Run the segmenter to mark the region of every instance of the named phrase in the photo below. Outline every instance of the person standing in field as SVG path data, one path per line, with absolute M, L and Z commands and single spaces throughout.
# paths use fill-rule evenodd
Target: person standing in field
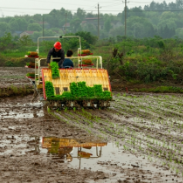
M 65 58 L 63 65 L 63 68 L 73 68 L 74 66 L 74 65 L 71 59 L 69 58 Z M 68 50 L 67 53 L 67 57 L 71 57 L 73 55 L 73 51 L 72 50 Z
M 53 59 L 53 61 L 58 63 L 59 68 L 62 68 L 63 67 L 63 63 L 65 58 L 64 51 L 62 48 L 62 46 L 60 42 L 57 42 L 53 45 L 55 46 L 51 49 L 50 50 L 48 53 L 47 58 L 48 67 L 50 67 L 50 61 L 52 56 L 54 58 L 59 57 L 59 59 Z

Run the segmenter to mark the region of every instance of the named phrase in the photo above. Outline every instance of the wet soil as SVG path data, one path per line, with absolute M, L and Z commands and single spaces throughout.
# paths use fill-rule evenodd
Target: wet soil
M 28 79 L 27 80 L 26 75 L 28 72 L 32 72 L 35 70 L 33 69 L 22 67 L 0 67 L 0 76 L 1 80 L 0 84 L 0 88 L 6 88 L 13 85 L 19 87 L 26 85 L 30 85 L 30 83 Z
M 1 78 L 0 87 L 0 99 L 4 97 L 17 96 L 22 96 L 27 95 L 33 93 L 33 86 L 31 82 L 26 78 L 26 74 L 33 71 L 33 69 L 26 68 L 22 67 L 0 67 L 0 80 Z
M 135 92 L 135 93 L 139 91 L 140 92 L 145 91 L 147 93 L 152 93 L 152 90 L 150 89 L 155 89 L 155 88 L 164 86 L 167 87 L 173 87 L 183 89 L 183 87 L 181 83 L 175 83 L 171 81 L 155 82 L 148 83 L 140 82 L 132 82 L 124 80 L 120 78 L 121 79 L 112 79 L 111 77 L 111 86 L 113 91 L 120 91 L 131 92 Z M 158 89 L 160 90 L 156 90 L 157 93 L 167 93 L 165 92 L 174 93 L 180 93 L 180 91 L 173 90 L 165 91 Z
M 27 182 L 48 182 L 53 183 L 57 182 L 70 183 L 91 182 L 112 183 L 121 182 L 126 183 L 183 182 L 183 154 L 182 150 L 183 144 L 183 95 L 177 94 L 165 94 L 165 95 L 141 93 L 125 93 L 121 92 L 113 92 L 113 96 L 115 101 L 111 102 L 111 107 L 104 110 L 99 109 L 51 111 L 44 108 L 42 103 L 38 101 L 32 102 L 32 95 L 25 96 L 0 98 L 0 159 L 1 163 L 0 170 L 0 182 L 8 182 L 12 183 Z M 25 78 L 26 72 L 32 72 L 24 68 L 0 68 L 1 81 L 0 88 L 5 88 L 15 84 L 18 87 L 27 85 L 31 86 L 31 83 Z
M 161 140 L 162 136 L 157 136 L 160 132 L 157 127 L 157 133 L 133 123 L 132 121 L 136 114 L 132 111 L 128 114 L 122 111 L 117 112 L 119 105 L 118 97 L 122 98 L 124 102 L 133 104 L 131 100 L 131 96 L 126 96 L 115 94 L 116 102 L 112 103 L 112 107 L 107 110 L 87 110 L 65 111 L 45 111 L 42 105 L 39 101 L 31 103 L 30 99 L 32 95 L 25 97 L 8 98 L 1 100 L 0 105 L 0 158 L 1 162 L 0 173 L 0 182 L 110 182 L 182 182 L 182 178 L 168 167 L 162 164 L 163 157 L 155 157 L 148 158 L 147 154 L 142 151 L 138 151 L 138 146 L 131 146 L 126 143 L 134 133 L 147 133 Z M 133 133 L 124 135 L 123 133 L 117 134 L 111 130 L 117 131 L 116 126 L 119 130 L 124 124 L 126 128 L 134 128 Z M 178 141 L 182 139 L 178 131 L 177 136 L 174 135 L 174 140 Z M 168 137 L 165 133 L 163 138 Z M 138 98 L 141 96 L 135 96 Z

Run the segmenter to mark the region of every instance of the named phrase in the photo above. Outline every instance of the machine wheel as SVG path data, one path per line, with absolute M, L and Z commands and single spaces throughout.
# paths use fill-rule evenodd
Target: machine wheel
M 86 108 L 93 108 L 94 106 L 94 104 L 92 100 L 88 100 L 87 102 L 87 100 L 83 100 L 83 107 Z
M 108 101 L 99 101 L 99 103 L 98 107 L 102 109 L 109 107 L 110 107 L 110 102 Z

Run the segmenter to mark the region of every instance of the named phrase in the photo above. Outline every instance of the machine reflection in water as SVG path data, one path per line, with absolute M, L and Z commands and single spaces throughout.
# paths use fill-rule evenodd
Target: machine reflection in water
M 79 140 L 72 139 L 68 138 L 47 137 L 43 137 L 42 140 L 42 148 L 44 148 L 48 149 L 48 156 L 52 156 L 54 158 L 62 160 L 62 162 L 66 162 L 64 161 L 70 162 L 75 158 L 79 159 L 79 170 L 81 167 L 81 159 L 84 158 L 98 158 L 102 156 L 102 147 L 107 145 L 107 143 L 101 142 L 79 142 Z M 87 151 L 85 150 L 91 149 L 95 148 L 95 155 L 89 152 L 85 152 Z M 72 155 L 73 148 L 77 149 L 77 155 L 75 156 Z

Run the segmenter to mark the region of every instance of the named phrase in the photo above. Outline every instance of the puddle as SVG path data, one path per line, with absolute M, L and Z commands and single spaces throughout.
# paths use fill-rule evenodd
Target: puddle
M 121 147 L 118 148 L 114 143 L 108 143 L 100 141 L 86 141 L 77 139 L 69 138 L 47 137 L 34 137 L 22 135 L 16 135 L 12 136 L 5 136 L 0 139 L 1 144 L 0 147 L 0 155 L 11 157 L 28 156 L 30 157 L 36 155 L 47 158 L 52 161 L 59 163 L 66 164 L 68 167 L 81 170 L 85 170 L 87 169 L 96 172 L 104 172 L 111 176 L 110 179 L 106 179 L 105 182 L 113 182 L 112 176 L 116 180 L 124 180 L 129 179 L 135 175 L 142 175 L 139 180 L 144 176 L 146 177 L 146 182 L 152 182 L 152 180 L 158 180 L 161 178 L 165 183 L 173 174 L 168 170 L 166 170 L 162 167 L 157 165 L 157 163 L 152 163 L 148 161 L 148 160 L 141 156 L 136 156 L 127 152 Z M 130 173 L 133 172 L 133 175 Z
M 66 138 L 48 137 L 44 137 L 42 138 L 32 138 L 35 140 L 29 140 L 28 144 L 33 146 L 34 150 L 29 151 L 35 154 L 39 154 L 43 156 L 49 157 L 52 161 L 56 161 L 58 163 L 66 163 L 70 168 L 79 169 L 86 169 L 94 171 L 102 171 L 106 173 L 115 175 L 115 179 L 119 179 L 123 180 L 128 177 L 126 174 L 122 176 L 121 172 L 126 170 L 135 172 L 142 171 L 147 173 L 146 177 L 150 180 L 145 182 L 151 182 L 152 175 L 155 174 L 159 175 L 159 172 L 161 172 L 161 179 L 164 175 L 163 181 L 167 181 L 168 179 L 166 175 L 171 175 L 171 172 L 154 163 L 154 164 L 150 162 L 146 159 L 140 155 L 139 157 L 124 151 L 125 150 L 121 147 L 118 148 L 114 143 L 98 142 L 90 142 L 80 143 L 79 140 Z M 105 182 L 111 182 L 109 180 Z
M 31 111 L 30 112 L 20 113 L 16 112 L 18 113 L 12 112 L 7 113 L 9 114 L 5 113 L 1 113 L 0 117 L 2 118 L 0 119 L 6 119 L 10 118 L 19 119 L 25 119 L 29 118 L 29 119 L 31 118 L 40 117 L 44 116 L 44 112 L 42 111 L 34 111 L 36 112 Z
M 44 115 L 44 110 L 42 108 L 42 104 L 39 102 L 35 103 L 31 103 L 23 104 L 17 103 L 17 104 L 13 106 L 13 105 L 4 106 L 0 108 L 0 118 L 3 119 L 13 118 L 14 119 L 28 119 L 32 118 L 43 117 Z

